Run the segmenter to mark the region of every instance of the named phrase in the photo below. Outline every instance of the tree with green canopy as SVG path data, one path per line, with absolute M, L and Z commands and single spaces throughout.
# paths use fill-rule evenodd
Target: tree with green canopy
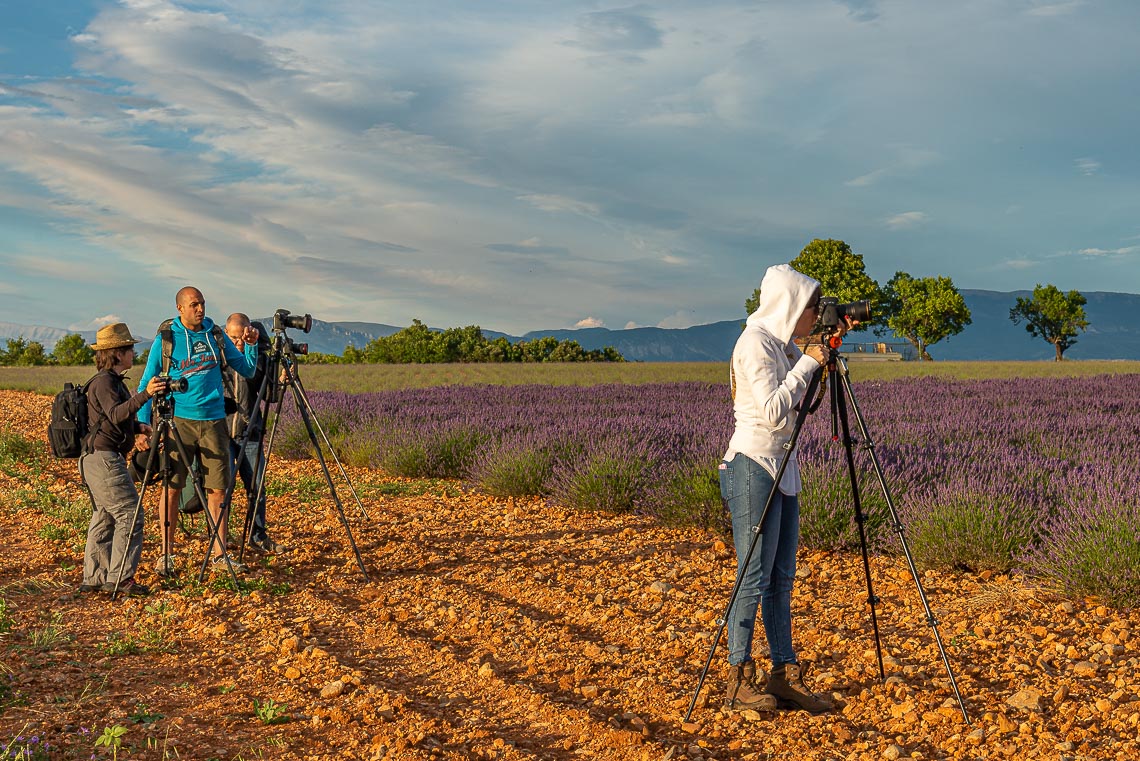
M 77 366 L 92 364 L 94 360 L 94 352 L 80 334 L 69 334 L 58 340 L 52 351 L 52 355 L 56 363 L 60 365 Z
M 959 333 L 972 322 L 970 310 L 949 277 L 944 276 L 917 278 L 899 270 L 883 289 L 883 306 L 882 311 L 887 327 L 896 334 L 905 338 L 914 346 L 920 358 L 927 361 L 933 361 L 927 348 L 943 339 Z
M 1025 320 L 1026 331 L 1032 336 L 1042 338 L 1055 346 L 1055 361 L 1063 361 L 1063 352 L 1075 344 L 1078 332 L 1085 330 L 1089 324 L 1083 308 L 1087 301 L 1083 295 L 1074 289 L 1065 294 L 1052 284 L 1044 286 L 1037 284 L 1030 299 L 1019 297 L 1008 315 L 1015 325 Z
M 836 298 L 841 304 L 865 300 L 872 303 L 872 319 L 861 324 L 856 330 L 860 330 L 883 322 L 878 316 L 882 295 L 879 284 L 866 273 L 862 255 L 853 253 L 851 247 L 842 240 L 826 239 L 813 239 L 789 264 L 796 270 L 821 282 L 822 295 Z M 751 314 L 758 308 L 761 288 L 756 288 L 745 304 L 747 313 Z

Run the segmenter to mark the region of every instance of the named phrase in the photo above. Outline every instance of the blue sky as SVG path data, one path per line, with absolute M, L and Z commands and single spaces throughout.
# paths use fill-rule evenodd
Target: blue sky
M 842 238 L 863 255 L 871 277 L 948 275 L 958 287 L 1010 291 L 1050 282 L 1065 290 L 1140 292 L 1140 60 L 1138 3 L 1068 0 L 673 2 L 380 2 L 376 0 L 123 0 L 0 1 L 0 321 L 83 329 L 123 318 L 141 335 L 173 311 L 173 293 L 184 284 L 198 284 L 215 319 L 237 310 L 265 316 L 279 306 L 325 319 L 446 326 L 474 324 L 507 332 L 594 325 L 683 327 L 738 317 L 767 265 L 791 260 L 812 237 Z

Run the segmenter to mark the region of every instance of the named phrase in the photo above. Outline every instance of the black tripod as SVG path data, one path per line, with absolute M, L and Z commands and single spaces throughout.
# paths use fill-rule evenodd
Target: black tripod
M 366 581 L 368 577 L 360 552 L 354 538 L 321 445 L 322 439 L 365 519 L 369 517 L 348 475 L 336 454 L 309 401 L 298 373 L 295 346 L 275 317 L 274 334 L 266 365 L 265 378 L 261 386 L 244 435 L 239 441 L 239 457 L 244 456 L 244 445 L 253 436 L 260 436 L 264 424 L 273 410 L 273 424 L 265 447 L 259 447 L 253 470 L 255 482 L 247 489 L 248 503 L 245 519 L 242 545 L 243 549 L 252 524 L 254 511 L 265 493 L 268 464 L 285 397 L 285 388 L 290 390 L 308 435 L 359 568 Z M 234 489 L 234 480 L 230 481 L 224 503 L 229 505 Z M 237 471 L 236 466 L 232 478 L 236 479 Z
M 142 516 L 144 498 L 148 487 L 156 475 L 161 473 L 162 494 L 159 499 L 168 499 L 172 468 L 168 454 L 173 444 L 187 470 L 187 474 L 203 507 L 209 532 L 206 557 L 199 575 L 204 574 L 212 545 L 222 521 L 226 520 L 227 513 L 224 508 L 218 521 L 211 515 L 203 487 L 201 474 L 194 472 L 174 419 L 174 400 L 170 392 L 165 392 L 152 399 L 152 428 L 146 465 L 132 523 L 131 534 Z M 165 539 L 168 533 L 172 512 L 178 511 L 174 504 L 167 504 L 164 524 L 161 528 L 163 557 L 166 555 Z M 116 598 L 125 568 L 126 557 L 125 553 L 117 574 L 112 599 Z M 225 563 L 236 588 L 237 582 L 236 572 L 230 561 L 228 553 L 224 553 Z
M 865 531 L 865 516 L 862 510 L 853 450 L 856 440 L 851 437 L 847 411 L 847 400 L 855 414 L 864 448 L 869 454 L 890 514 L 893 530 L 897 533 L 909 568 L 950 681 L 951 688 L 967 725 L 970 721 L 938 629 L 938 622 L 929 604 L 905 536 L 905 530 L 892 499 L 864 419 L 855 400 L 849 377 L 847 362 L 838 350 L 842 343 L 841 338 L 833 337 L 829 343 L 827 363 L 814 373 L 798 409 L 792 433 L 780 462 L 759 521 L 751 530 L 752 536 L 747 553 L 739 568 L 728 603 L 721 618 L 697 686 L 684 719 L 689 720 L 709 671 L 716 649 L 740 590 L 744 574 L 762 535 L 764 523 L 784 472 L 792 455 L 807 415 L 819 405 L 809 405 L 809 401 L 815 394 L 826 372 L 838 377 L 840 382 L 830 384 L 833 438 L 838 439 L 841 430 L 850 479 L 855 522 L 857 526 L 871 614 L 880 680 L 886 682 L 876 608 L 879 601 L 873 589 Z

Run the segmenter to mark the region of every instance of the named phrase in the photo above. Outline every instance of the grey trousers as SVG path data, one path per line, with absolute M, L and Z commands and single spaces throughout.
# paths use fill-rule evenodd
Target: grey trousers
M 79 461 L 80 474 L 90 491 L 94 504 L 94 508 L 89 527 L 84 558 L 83 584 L 100 585 L 117 582 L 119 566 L 125 555 L 126 561 L 122 575 L 123 582 L 133 578 L 141 557 L 143 534 L 143 515 L 135 522 L 138 493 L 128 471 L 125 458 L 116 452 L 96 451 L 82 456 Z

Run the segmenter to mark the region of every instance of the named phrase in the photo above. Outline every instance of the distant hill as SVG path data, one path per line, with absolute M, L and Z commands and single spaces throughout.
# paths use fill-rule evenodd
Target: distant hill
M 628 361 L 685 362 L 728 361 L 744 320 L 743 313 L 739 318 L 681 329 L 648 327 L 617 330 L 602 328 L 535 330 L 518 337 L 484 328 L 487 338 L 503 336 L 512 341 L 531 340 L 545 336 L 576 341 L 587 351 L 613 345 Z M 1013 325 L 1008 316 L 1018 297 L 1029 297 L 1030 291 L 1001 292 L 961 289 L 974 321 L 960 334 L 936 344 L 929 351 L 936 360 L 1051 360 L 1055 354 L 1052 345 L 1030 336 L 1021 325 Z M 1108 292 L 1084 292 L 1088 302 L 1085 308 L 1090 325 L 1065 356 L 1074 359 L 1140 359 L 1140 295 Z M 341 355 L 348 344 L 361 348 L 375 338 L 393 335 L 403 327 L 365 322 L 324 322 L 314 319 L 312 332 L 288 331 L 295 342 L 308 342 L 312 351 Z M 19 336 L 41 342 L 49 352 L 58 340 L 69 332 L 58 328 L 0 323 L 0 342 Z M 854 334 L 850 341 L 902 341 L 897 337 L 882 337 Z M 82 333 L 88 341 L 94 340 L 94 330 Z M 270 328 L 273 318 L 260 318 Z

